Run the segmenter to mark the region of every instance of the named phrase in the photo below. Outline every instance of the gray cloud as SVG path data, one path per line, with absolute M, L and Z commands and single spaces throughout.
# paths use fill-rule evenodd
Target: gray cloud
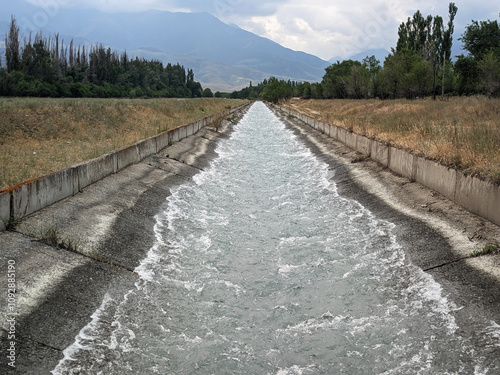
M 425 15 L 440 15 L 447 21 L 448 6 L 449 2 L 437 2 L 433 0 L 352 0 L 348 2 L 341 0 L 269 0 L 209 0 L 44 0 L 25 0 L 40 6 L 81 6 L 110 12 L 121 11 L 141 11 L 151 9 L 192 12 L 208 12 L 228 23 L 233 23 L 247 30 L 271 39 L 289 48 L 300 50 L 328 59 L 334 56 L 347 57 L 367 49 L 378 48 L 390 49 L 397 42 L 397 31 L 399 24 L 419 10 Z M 459 9 L 455 23 L 456 27 L 454 37 L 455 45 L 461 44 L 458 40 L 467 24 L 474 20 L 496 19 L 500 10 L 496 0 L 490 0 L 479 2 L 471 0 L 455 0 Z
M 261 0 L 256 1 L 240 0 L 213 0 L 209 1 L 199 0 L 187 0 L 189 1 L 176 0 L 175 2 L 177 6 L 182 6 L 190 8 L 193 11 L 206 11 L 214 15 L 223 20 L 229 20 L 235 17 L 262 16 L 267 16 L 273 14 L 279 5 L 283 3 L 283 0 L 273 0 L 269 1 Z

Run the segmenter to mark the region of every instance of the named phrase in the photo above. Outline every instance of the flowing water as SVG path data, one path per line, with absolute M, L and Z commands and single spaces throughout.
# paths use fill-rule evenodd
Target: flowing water
M 173 191 L 156 217 L 156 242 L 137 270 L 142 277 L 121 301 L 106 298 L 53 372 L 57 374 L 417 374 L 487 374 L 484 361 L 466 337 L 461 337 L 453 313 L 458 307 L 446 298 L 439 284 L 408 261 L 393 231 L 395 224 L 380 219 L 357 202 L 339 196 L 327 165 L 316 158 L 264 104 L 255 103 L 236 127 L 230 138 L 219 143 L 218 156 L 209 168 Z

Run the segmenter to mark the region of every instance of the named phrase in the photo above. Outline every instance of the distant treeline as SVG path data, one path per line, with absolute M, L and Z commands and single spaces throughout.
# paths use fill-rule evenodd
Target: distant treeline
M 472 21 L 460 39 L 468 55 L 457 56 L 456 61 L 451 61 L 452 36 L 454 29 L 454 19 L 458 9 L 454 3 L 449 3 L 449 21 L 445 24 L 441 16 L 424 16 L 418 11 L 399 27 L 397 46 L 385 60 L 382 67 L 374 56 L 368 57 L 361 62 L 350 60 L 335 63 L 328 67 L 322 81 L 317 83 L 285 81 L 272 78 L 261 83 L 232 93 L 230 97 L 239 98 L 262 99 L 278 102 L 293 96 L 297 97 L 318 99 L 349 98 L 353 99 L 378 98 L 384 99 L 403 98 L 409 99 L 440 96 L 475 95 L 500 96 L 500 28 L 497 21 Z
M 0 66 L 0 96 L 69 97 L 190 97 L 213 96 L 209 89 L 203 91 L 200 83 L 195 81 L 193 71 L 177 64 L 168 64 L 164 66 L 162 62 L 137 58 L 129 58 L 126 52 L 119 54 L 101 45 L 87 47 L 74 45 L 73 41 L 65 45 L 58 35 L 45 37 L 40 33 L 34 37 L 30 36 L 21 40 L 16 20 L 13 16 L 5 43 L 5 66 Z

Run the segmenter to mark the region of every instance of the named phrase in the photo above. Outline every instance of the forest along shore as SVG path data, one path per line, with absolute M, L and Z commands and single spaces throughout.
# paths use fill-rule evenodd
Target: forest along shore
M 173 144 L 160 153 L 131 166 L 88 187 L 83 192 L 37 212 L 27 218 L 12 232 L 0 232 L 0 247 L 3 251 L 0 279 L 6 291 L 8 265 L 12 262 L 16 264 L 16 321 L 15 370 L 4 357 L 0 361 L 0 372 L 22 374 L 48 374 L 63 357 L 62 351 L 71 344 L 78 333 L 91 319 L 91 314 L 98 309 L 105 296 L 121 296 L 134 285 L 138 277 L 133 271 L 154 243 L 154 216 L 169 194 L 171 188 L 182 183 L 209 165 L 211 159 L 216 156 L 215 149 L 218 139 L 229 136 L 233 124 L 244 115 L 245 109 L 235 113 L 231 123 L 226 120 L 219 132 L 207 126 L 194 135 Z M 2 319 L 0 335 L 2 353 L 6 353 L 10 343 L 8 322 Z M 52 237 L 77 244 L 77 253 L 48 245 Z M 0 316 L 7 316 L 6 305 L 2 303 L 0 307 Z

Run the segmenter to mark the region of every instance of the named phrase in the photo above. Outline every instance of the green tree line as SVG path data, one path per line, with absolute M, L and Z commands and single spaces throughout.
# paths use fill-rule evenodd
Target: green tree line
M 277 79 L 276 77 L 272 77 L 264 80 L 256 86 L 253 86 L 250 82 L 250 86 L 239 91 L 235 91 L 231 94 L 221 95 L 233 99 L 246 99 L 255 100 L 260 99 L 275 103 L 279 103 L 290 98 L 294 95 L 295 89 L 298 83 L 294 81 Z M 219 93 L 215 93 L 215 97 L 221 96 Z
M 248 98 L 259 98 L 275 102 L 287 99 L 291 96 L 318 99 L 353 99 L 376 98 L 386 99 L 427 97 L 467 95 L 486 95 L 490 97 L 500 96 L 500 27 L 497 21 L 472 21 L 459 40 L 463 43 L 463 49 L 468 53 L 457 56 L 453 63 L 451 54 L 453 42 L 454 22 L 458 9 L 454 3 L 450 3 L 447 23 L 441 16 L 424 16 L 418 11 L 399 26 L 397 43 L 382 65 L 374 56 L 368 57 L 361 61 L 348 60 L 337 62 L 326 68 L 322 81 L 315 83 L 304 82 L 298 83 L 271 78 L 258 85 L 232 93 L 231 97 Z
M 126 52 L 120 54 L 102 45 L 92 46 L 75 46 L 72 40 L 67 46 L 60 40 L 59 35 L 45 37 L 39 32 L 35 37 L 21 38 L 16 20 L 13 16 L 5 41 L 5 66 L 0 66 L 0 96 L 70 97 L 190 97 L 213 96 L 209 89 L 203 90 L 201 84 L 195 81 L 193 71 L 177 64 L 164 64 L 159 61 L 137 58 L 129 58 Z

